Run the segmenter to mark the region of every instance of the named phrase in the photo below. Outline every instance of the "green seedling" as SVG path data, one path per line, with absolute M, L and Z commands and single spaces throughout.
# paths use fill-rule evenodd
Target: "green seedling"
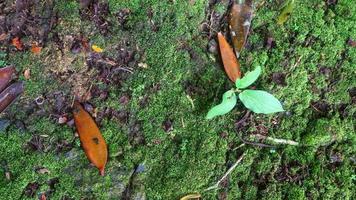
M 255 70 L 249 72 L 242 78 L 236 80 L 235 84 L 236 88 L 229 90 L 223 94 L 222 102 L 218 105 L 211 108 L 206 117 L 206 119 L 211 119 L 217 116 L 226 114 L 232 110 L 235 106 L 237 102 L 237 98 L 239 98 L 245 107 L 252 111 L 256 113 L 268 114 L 285 111 L 284 110 L 280 102 L 280 101 L 271 94 L 265 91 L 259 90 L 244 89 L 251 85 L 257 80 L 261 73 L 261 68 L 259 65 Z M 238 93 L 238 96 L 235 94 Z

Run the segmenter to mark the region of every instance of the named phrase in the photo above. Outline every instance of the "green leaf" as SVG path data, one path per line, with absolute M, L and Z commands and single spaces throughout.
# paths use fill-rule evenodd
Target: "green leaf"
M 223 94 L 223 98 L 222 102 L 218 105 L 217 105 L 212 108 L 211 108 L 206 117 L 206 119 L 211 119 L 216 116 L 223 115 L 227 113 L 233 109 L 237 102 L 237 98 L 235 93 L 233 90 L 229 90 Z
M 245 107 L 251 110 L 256 113 L 270 114 L 271 113 L 280 112 L 284 111 L 284 110 L 281 104 L 278 99 L 276 99 L 273 95 L 268 93 L 269 92 L 258 90 L 245 90 L 239 94 L 239 97 Z
M 254 83 L 257 79 L 261 73 L 261 67 L 259 66 L 257 66 L 255 70 L 252 71 L 247 73 L 242 79 L 237 79 L 235 84 L 238 89 L 242 89 L 247 87 Z
M 285 22 L 286 22 L 288 18 L 291 14 L 294 9 L 295 5 L 295 0 L 288 0 L 290 1 L 286 1 L 285 5 L 281 13 L 278 17 L 277 22 L 277 24 L 281 25 Z

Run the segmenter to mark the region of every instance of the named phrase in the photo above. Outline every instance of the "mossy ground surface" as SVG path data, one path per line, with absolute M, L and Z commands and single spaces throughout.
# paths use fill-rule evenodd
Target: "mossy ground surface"
M 76 73 L 96 73 L 86 70 L 85 55 L 67 53 L 71 63 L 56 59 L 53 54 L 51 41 L 38 56 L 28 52 L 7 52 L 7 56 L 0 59 L 16 66 L 25 85 L 25 94 L 2 116 L 24 121 L 27 129 L 21 130 L 13 124 L 0 134 L 0 160 L 6 163 L 0 170 L 3 175 L 8 169 L 12 179 L 0 178 L 0 199 L 32 199 L 22 194 L 28 183 L 37 182 L 40 186 L 33 198 L 48 190 L 48 180 L 57 177 L 59 181 L 49 199 L 114 199 L 116 189 L 129 182 L 130 177 L 120 174 L 131 173 L 139 163 L 146 167 L 137 179 L 138 185 L 133 188 L 144 192 L 147 200 L 178 199 L 187 194 L 197 192 L 202 193 L 202 199 L 356 199 L 355 174 L 356 151 L 355 116 L 356 107 L 350 91 L 356 87 L 356 49 L 346 43 L 350 38 L 356 39 L 356 0 L 340 0 L 333 6 L 319 0 L 298 0 L 294 12 L 283 26 L 275 24 L 280 8 L 277 1 L 266 1 L 256 9 L 248 44 L 240 58 L 243 73 L 261 64 L 264 72 L 255 87 L 271 92 L 281 100 L 287 112 L 268 116 L 253 114 L 244 131 L 236 131 L 234 124 L 244 116 L 245 108 L 240 104 L 229 114 L 207 121 L 204 117 L 211 106 L 218 103 L 223 93 L 233 86 L 222 71 L 218 56 L 207 52 L 208 38 L 202 34 L 201 25 L 206 19 L 208 1 L 109 0 L 111 31 L 107 36 L 102 36 L 91 21 L 80 20 L 77 1 L 58 1 L 55 7 L 60 15 L 60 22 L 56 29 L 62 37 L 81 33 L 105 50 L 105 55 L 116 55 L 113 46 L 125 38 L 134 43 L 144 52 L 139 61 L 148 65 L 144 68 L 136 66 L 132 75 L 120 86 L 110 85 L 108 98 L 104 101 L 92 98 L 91 103 L 99 110 L 109 107 L 115 109 L 125 109 L 130 112 L 129 123 L 119 123 L 116 119 L 105 118 L 98 124 L 109 147 L 109 159 L 105 177 L 100 177 L 96 169 L 90 166 L 81 149 L 79 140 L 74 137 L 75 129 L 59 123 L 49 115 L 28 115 L 21 111 L 38 96 L 57 91 L 72 95 L 70 80 L 59 80 L 52 77 L 52 71 L 64 66 Z M 253 140 L 248 136 L 255 133 L 267 133 L 270 137 L 287 139 L 299 142 L 301 146 L 279 145 L 273 149 L 244 144 L 237 135 Z M 45 135 L 42 140 L 49 146 L 58 140 L 74 141 L 73 150 L 57 153 L 52 147 L 47 151 L 28 151 L 24 146 L 35 135 Z M 216 183 L 243 152 L 246 156 L 219 189 L 203 192 L 207 188 Z M 140 122 L 145 144 L 134 144 L 130 141 L 129 132 L 131 122 Z M 126 30 L 119 28 L 114 12 L 127 7 L 131 11 Z M 123 107 L 119 102 L 119 97 L 130 92 L 130 102 Z M 173 130 L 167 133 L 161 126 L 168 118 L 173 124 Z M 223 14 L 226 2 L 222 1 L 213 6 L 217 13 Z M 273 79 L 273 74 L 282 74 L 285 78 L 285 84 L 277 84 Z M 266 37 L 274 38 L 275 44 L 271 49 L 265 48 Z M 22 74 L 25 69 L 31 69 L 31 78 L 26 81 Z M 38 174 L 35 167 L 45 167 L 50 173 Z M 328 109 L 320 111 L 319 104 L 326 104 Z M 146 106 L 139 106 L 143 98 L 147 98 Z M 151 21 L 159 27 L 153 32 Z M 151 88 L 156 85 L 160 85 L 158 91 Z M 103 83 L 92 81 L 99 86 Z M 65 104 L 72 103 L 69 98 Z

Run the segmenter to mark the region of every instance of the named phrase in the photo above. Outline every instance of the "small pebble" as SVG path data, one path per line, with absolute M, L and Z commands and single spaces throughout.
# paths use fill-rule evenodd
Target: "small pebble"
M 59 124 L 63 124 L 67 122 L 67 117 L 63 116 L 61 116 L 60 118 L 59 116 L 58 122 Z

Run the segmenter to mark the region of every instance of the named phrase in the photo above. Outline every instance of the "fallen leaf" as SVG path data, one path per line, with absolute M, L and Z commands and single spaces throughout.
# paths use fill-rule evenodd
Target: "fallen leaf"
M 198 193 L 194 194 L 190 194 L 185 196 L 180 199 L 181 200 L 187 200 L 196 199 L 200 199 L 201 197 L 202 196 Z
M 81 43 L 81 44 L 83 48 L 85 51 L 89 51 L 90 47 L 89 49 L 89 43 L 87 38 L 83 37 L 82 36 Z
M 20 38 L 18 37 L 16 37 L 12 39 L 12 45 L 13 45 L 19 50 L 23 50 L 23 45 Z
M 48 169 L 41 167 L 42 168 L 38 168 L 36 171 L 37 173 L 42 174 L 50 174 L 50 171 Z
M 100 171 L 100 175 L 104 176 L 104 169 L 107 162 L 107 157 L 108 155 L 106 142 L 101 134 L 99 129 L 90 115 L 83 108 L 79 102 L 75 101 L 74 105 L 73 114 L 75 123 L 80 140 L 87 157 Z
M 19 82 L 12 84 L 3 91 L 0 94 L 0 113 L 8 107 L 23 91 L 23 83 Z
M 7 88 L 6 87 L 10 82 L 15 73 L 15 68 L 13 66 L 9 66 L 9 67 L 0 68 L 0 93 L 3 89 Z
M 42 193 L 41 196 L 40 200 L 46 200 L 47 199 L 45 193 Z
M 92 45 L 92 49 L 94 52 L 101 53 L 103 52 L 103 49 L 96 45 Z
M 237 81 L 235 80 L 241 77 L 240 65 L 233 51 L 233 50 L 220 31 L 218 34 L 218 37 L 220 52 L 224 67 L 225 71 L 232 82 L 233 82 Z
M 32 43 L 31 50 L 31 52 L 35 54 L 39 54 L 41 52 L 42 48 L 43 47 L 38 46 L 38 44 L 36 43 Z
M 30 69 L 26 69 L 24 72 L 24 76 L 26 80 L 29 80 L 31 75 Z
M 295 1 L 296 0 L 287 0 L 283 7 L 283 9 L 281 13 L 278 17 L 277 22 L 277 24 L 281 25 L 285 22 L 286 22 L 288 18 L 294 9 Z
M 250 27 L 252 18 L 252 11 L 251 1 L 244 1 L 246 2 L 242 4 L 238 4 L 234 3 L 231 9 L 229 19 L 229 24 L 230 32 L 235 51 L 237 58 L 238 58 L 240 53 L 244 46 L 246 42 Z
M 5 40 L 8 35 L 7 33 L 2 33 L 0 36 L 0 41 L 1 41 Z

